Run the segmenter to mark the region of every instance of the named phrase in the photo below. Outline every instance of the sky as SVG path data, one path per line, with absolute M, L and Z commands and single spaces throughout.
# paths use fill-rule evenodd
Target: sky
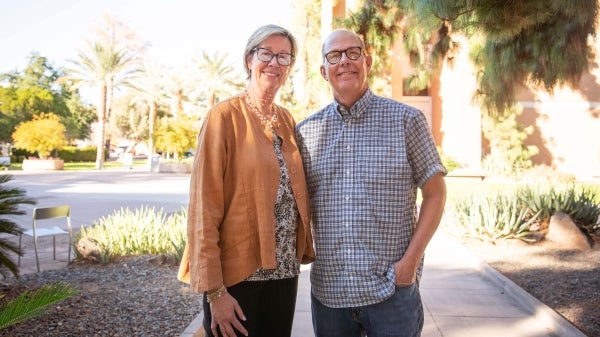
M 243 49 L 250 34 L 259 26 L 270 23 L 278 24 L 286 28 L 291 28 L 291 0 L 147 0 L 0 0 L 0 73 L 25 69 L 30 53 L 35 52 L 47 58 L 54 67 L 61 67 L 67 64 L 67 59 L 75 59 L 78 50 L 85 50 L 85 40 L 92 37 L 92 27 L 101 21 L 105 13 L 123 22 L 135 32 L 140 41 L 150 43 L 149 56 L 152 61 L 171 67 L 177 67 L 189 62 L 203 51 L 229 53 L 231 64 L 241 70 Z

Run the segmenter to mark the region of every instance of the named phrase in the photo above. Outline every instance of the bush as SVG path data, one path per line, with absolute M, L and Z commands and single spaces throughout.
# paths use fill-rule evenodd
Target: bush
M 536 231 L 542 231 L 546 229 L 552 215 L 558 212 L 563 212 L 569 215 L 579 227 L 591 236 L 600 235 L 600 194 L 598 186 L 579 184 L 539 184 L 535 185 L 525 185 L 516 189 L 501 194 L 495 193 L 482 193 L 475 195 L 453 199 L 451 198 L 444 215 L 443 225 L 448 231 L 492 241 L 503 238 L 516 238 L 528 241 L 535 240 L 529 235 Z
M 600 192 L 598 187 L 584 184 L 559 184 L 555 185 L 543 184 L 523 187 L 519 192 L 519 197 L 528 206 L 531 211 L 540 213 L 540 222 L 542 229 L 547 228 L 552 215 L 558 212 L 562 212 L 569 215 L 574 222 L 582 229 L 591 235 L 600 235 L 600 227 L 597 225 L 600 217 Z
M 74 146 L 66 146 L 58 151 L 58 156 L 66 162 L 94 162 L 96 158 L 96 147 L 91 146 L 83 148 L 78 148 Z
M 442 151 L 440 147 L 437 147 L 441 159 L 443 164 L 447 170 L 449 172 L 450 172 L 458 168 L 461 168 L 462 166 L 460 163 L 453 158 L 447 155 Z
M 35 156 L 35 153 L 29 152 L 25 150 L 21 149 L 13 148 L 11 152 L 11 163 L 22 163 L 24 159 L 28 158 L 29 157 Z
M 32 152 L 37 152 L 40 159 L 47 159 L 53 150 L 62 148 L 66 142 L 65 134 L 66 130 L 59 117 L 52 113 L 43 113 L 38 116 L 34 116 L 33 120 L 19 124 L 12 135 L 14 142 L 14 147 L 23 149 Z
M 160 120 L 156 132 L 156 141 L 155 145 L 157 151 L 163 152 L 169 154 L 173 154 L 175 160 L 179 162 L 183 161 L 185 157 L 184 153 L 190 149 L 196 148 L 198 132 L 193 119 L 188 118 L 172 119 L 166 118 Z
M 154 208 L 142 207 L 134 211 L 127 209 L 121 209 L 108 216 L 101 218 L 89 227 L 82 227 L 76 242 L 81 238 L 85 237 L 96 243 L 101 249 L 104 262 L 108 262 L 117 256 L 156 254 L 166 254 L 174 257 L 177 262 L 181 260 L 187 237 L 187 211 L 183 208 L 181 212 L 166 215 L 162 210 L 158 211 Z
M 458 225 L 459 232 L 463 235 L 494 241 L 498 239 L 510 239 L 515 238 L 529 241 L 530 231 L 530 226 L 540 215 L 536 213 L 532 214 L 525 204 L 514 195 L 506 194 L 499 194 L 491 196 L 461 199 L 455 202 L 444 217 L 444 226 L 451 228 Z
M 514 178 L 519 176 L 522 171 L 532 167 L 531 157 L 537 154 L 539 150 L 536 146 L 530 145 L 525 145 L 525 141 L 529 135 L 533 132 L 533 126 L 523 127 L 517 120 L 517 116 L 521 115 L 522 109 L 514 109 L 506 111 L 503 115 L 492 117 L 484 115 L 482 119 L 482 131 L 485 137 L 489 142 L 490 152 L 483 160 L 482 165 L 486 172 L 486 176 L 495 177 L 493 176 Z

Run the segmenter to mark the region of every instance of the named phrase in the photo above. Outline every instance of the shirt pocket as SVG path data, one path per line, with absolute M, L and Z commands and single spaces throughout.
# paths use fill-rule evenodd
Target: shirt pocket
M 381 144 L 380 146 L 374 147 L 366 147 L 358 159 L 360 181 L 363 182 L 365 190 L 369 195 L 387 198 L 393 195 L 405 185 L 410 185 L 411 169 L 405 151 L 401 151 L 399 147 L 395 147 L 387 144 Z

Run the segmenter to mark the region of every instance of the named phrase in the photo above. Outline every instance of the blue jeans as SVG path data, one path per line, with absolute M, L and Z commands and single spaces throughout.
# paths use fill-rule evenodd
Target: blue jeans
M 314 333 L 316 337 L 359 337 L 363 336 L 374 337 L 420 337 L 424 322 L 424 313 L 418 286 L 416 282 L 409 286 L 403 287 L 397 286 L 394 295 L 385 301 L 367 306 L 348 308 L 330 308 L 321 303 L 311 294 L 311 304 Z

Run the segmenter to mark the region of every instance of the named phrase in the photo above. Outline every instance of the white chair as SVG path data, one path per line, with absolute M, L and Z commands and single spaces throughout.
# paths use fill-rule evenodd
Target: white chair
M 56 261 L 56 235 L 69 235 L 68 257 L 68 261 L 70 261 L 71 255 L 72 235 L 72 231 L 70 215 L 70 206 L 66 205 L 59 206 L 40 208 L 34 208 L 32 218 L 32 229 L 23 232 L 19 237 L 19 249 L 21 249 L 21 239 L 23 234 L 34 238 L 34 247 L 36 258 L 37 271 L 40 271 L 38 252 L 38 244 L 37 239 L 38 237 L 51 236 L 53 237 L 53 257 Z M 57 218 L 66 218 L 68 232 L 56 226 L 48 228 L 38 228 L 37 224 L 38 220 L 56 219 Z M 20 266 L 21 257 L 19 254 L 18 265 Z

